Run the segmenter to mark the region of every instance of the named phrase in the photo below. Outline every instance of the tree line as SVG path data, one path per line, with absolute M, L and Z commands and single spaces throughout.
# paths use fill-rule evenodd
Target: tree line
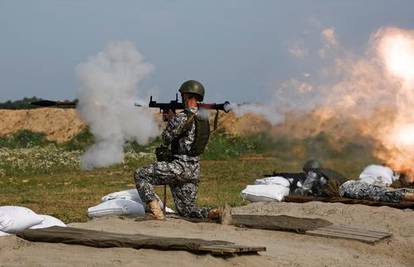
M 18 100 L 13 100 L 15 101 L 9 100 L 5 102 L 0 102 L 0 109 L 30 109 L 35 108 L 37 107 L 32 105 L 29 103 L 36 101 L 43 100 L 40 98 L 38 98 L 34 96 L 32 97 L 26 97 L 22 99 Z

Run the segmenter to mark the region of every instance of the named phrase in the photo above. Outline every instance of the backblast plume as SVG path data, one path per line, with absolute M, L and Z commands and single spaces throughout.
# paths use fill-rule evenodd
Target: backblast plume
M 143 57 L 131 42 L 123 42 L 112 42 L 108 44 L 105 50 L 90 58 L 85 62 L 76 67 L 76 71 L 80 84 L 77 94 L 79 101 L 77 109 L 82 119 L 86 122 L 95 138 L 95 144 L 91 146 L 81 158 L 81 168 L 88 169 L 106 166 L 123 161 L 123 145 L 128 140 L 134 140 L 143 145 L 159 133 L 159 127 L 150 111 L 134 106 L 139 90 L 139 83 L 152 72 L 154 66 L 145 62 Z

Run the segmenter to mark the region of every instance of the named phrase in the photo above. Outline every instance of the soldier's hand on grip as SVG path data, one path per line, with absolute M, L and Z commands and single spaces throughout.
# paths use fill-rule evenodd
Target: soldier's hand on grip
M 164 161 L 168 162 L 172 161 L 172 154 L 171 150 L 168 147 L 164 146 L 160 145 L 162 146 L 157 147 L 155 150 L 156 157 L 157 161 Z

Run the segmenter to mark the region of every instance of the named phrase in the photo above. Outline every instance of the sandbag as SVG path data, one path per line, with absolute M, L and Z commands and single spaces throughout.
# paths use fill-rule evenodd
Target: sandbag
M 282 201 L 284 197 L 288 195 L 289 193 L 289 188 L 281 185 L 270 184 L 272 185 L 247 185 L 247 186 L 241 193 L 241 197 L 248 200 L 252 202 L 269 201 Z
M 377 165 L 368 165 L 362 172 L 359 177 L 359 180 L 362 182 L 373 185 L 384 187 L 391 185 L 396 178 L 393 174 L 393 170 L 390 168 L 385 166 Z
M 10 234 L 0 231 L 0 237 L 6 236 L 10 236 Z
M 99 217 L 115 215 L 116 216 L 126 216 L 137 217 L 145 215 L 145 211 L 144 206 L 140 203 L 131 200 L 125 199 L 112 199 L 114 200 L 109 200 L 99 204 L 99 205 L 92 207 L 88 209 L 88 217 Z
M 0 231 L 1 231 L 6 228 L 10 226 L 13 222 L 11 218 L 4 212 L 0 210 Z
M 10 225 L 12 222 L 11 223 L 11 218 L 5 214 L 6 213 L 0 211 L 0 229 L 4 229 L 5 227 Z M 11 235 L 5 232 L 1 231 L 0 231 L 0 237 L 5 236 Z
M 125 190 L 108 194 L 101 198 L 101 201 L 104 202 L 111 200 L 118 199 L 131 200 L 139 203 L 143 205 L 146 211 L 148 208 L 146 204 L 142 201 L 136 189 L 128 189 L 130 190 Z M 160 208 L 163 209 L 163 203 L 159 197 L 160 196 L 156 195 L 157 199 L 158 199 L 160 204 Z M 171 209 L 167 207 L 166 208 L 166 212 L 169 213 L 176 213 Z
M 43 218 L 35 213 L 31 210 L 27 208 L 23 207 L 13 206 L 0 206 L 0 231 L 8 233 L 15 233 L 21 231 L 38 224 L 42 222 Z
M 132 200 L 139 203 L 143 203 L 137 191 L 137 189 L 128 189 L 130 190 L 125 190 L 117 192 L 111 193 L 103 197 L 102 197 L 101 201 L 103 202 L 115 199 L 123 199 Z
M 46 228 L 54 226 L 57 226 L 66 227 L 66 224 L 64 223 L 60 220 L 59 219 L 52 216 L 46 215 L 38 215 L 41 216 L 44 220 L 40 223 L 29 228 L 32 229 L 39 229 Z
M 279 176 L 275 176 L 273 177 L 269 177 L 258 179 L 255 180 L 255 185 L 268 185 L 272 184 L 284 186 L 289 188 L 290 187 L 290 183 L 289 180 L 283 177 Z

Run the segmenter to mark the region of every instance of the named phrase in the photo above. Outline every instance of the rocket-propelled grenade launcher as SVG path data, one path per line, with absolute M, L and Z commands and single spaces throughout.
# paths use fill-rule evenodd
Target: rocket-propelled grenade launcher
M 157 103 L 157 102 L 153 100 L 152 95 L 150 98 L 149 107 L 152 108 L 159 108 L 163 115 L 163 119 L 166 121 L 168 117 L 169 111 L 175 112 L 180 109 L 184 109 L 185 107 L 183 103 L 178 102 L 178 95 L 176 95 L 176 99 L 171 101 L 168 103 Z M 208 103 L 199 103 L 197 107 L 201 108 L 219 111 L 223 111 L 227 113 L 231 110 L 231 106 L 230 102 L 226 101 L 225 102 L 220 104 L 212 103 L 206 104 Z
M 168 103 L 158 103 L 152 99 L 152 95 L 150 98 L 149 107 L 152 108 L 159 108 L 161 113 L 162 113 L 164 121 L 168 121 L 168 119 L 170 111 L 174 113 L 175 115 L 176 110 L 183 109 L 185 108 L 184 104 L 179 102 L 178 101 L 178 95 L 176 95 L 176 99 L 172 100 Z M 231 106 L 230 102 L 226 101 L 223 103 L 200 103 L 199 102 L 198 107 L 202 109 L 216 110 L 216 114 L 214 122 L 214 129 L 216 129 L 218 120 L 219 111 L 223 111 L 227 113 L 231 111 Z
M 76 99 L 72 101 L 60 101 L 44 100 L 34 101 L 29 104 L 40 107 L 45 107 L 68 108 L 76 108 L 79 100 Z M 184 104 L 178 102 L 178 94 L 175 100 L 170 101 L 170 103 L 158 103 L 152 100 L 152 95 L 149 103 L 149 108 L 160 108 L 163 114 L 167 115 L 170 109 L 173 112 L 180 109 L 184 109 Z M 212 110 L 223 111 L 227 113 L 231 110 L 231 106 L 230 102 L 226 101 L 226 102 L 220 104 L 212 103 L 213 104 L 199 103 L 198 106 L 200 108 L 208 109 Z M 135 104 L 135 106 L 142 107 L 138 104 Z
M 162 114 L 164 121 L 167 121 L 170 111 L 175 114 L 176 110 L 182 110 L 185 108 L 184 104 L 178 101 L 178 95 L 176 95 L 176 99 L 171 101 L 168 103 L 158 103 L 152 99 L 151 95 L 148 107 L 151 108 L 159 108 Z M 31 102 L 30 104 L 35 106 L 42 107 L 67 108 L 76 108 L 79 100 L 76 99 L 72 101 L 62 101 L 42 100 Z M 217 127 L 219 111 L 223 111 L 227 113 L 232 110 L 232 106 L 228 100 L 223 103 L 199 103 L 198 107 L 202 109 L 216 110 L 216 114 L 214 122 L 214 129 L 218 128 Z M 134 105 L 141 107 L 138 103 Z

